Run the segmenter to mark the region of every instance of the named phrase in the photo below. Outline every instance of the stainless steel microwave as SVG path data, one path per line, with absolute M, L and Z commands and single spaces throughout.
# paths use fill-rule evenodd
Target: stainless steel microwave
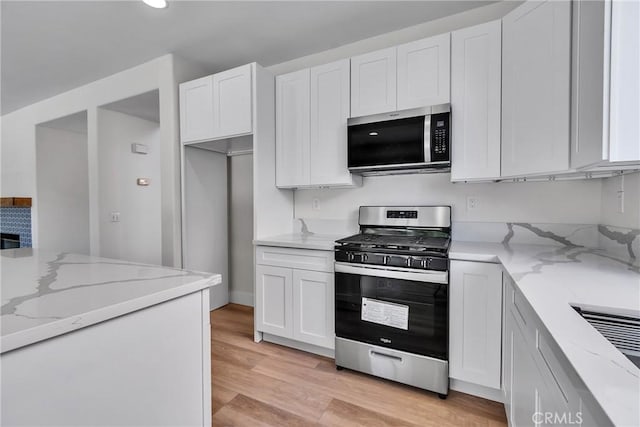
M 436 172 L 450 170 L 450 104 L 439 105 L 348 119 L 348 168 L 352 173 L 367 175 L 416 172 Z

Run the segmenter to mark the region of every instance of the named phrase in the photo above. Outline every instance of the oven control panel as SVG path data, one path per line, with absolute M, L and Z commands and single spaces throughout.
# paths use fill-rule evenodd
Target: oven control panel
M 387 218 L 396 219 L 416 219 L 418 218 L 418 214 L 417 210 L 387 210 L 386 215 Z

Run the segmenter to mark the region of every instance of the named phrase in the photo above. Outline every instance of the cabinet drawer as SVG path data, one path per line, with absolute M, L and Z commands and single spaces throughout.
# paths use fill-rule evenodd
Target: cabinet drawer
M 334 271 L 334 255 L 333 251 L 326 251 L 264 246 L 258 246 L 256 249 L 256 264 L 293 268 L 307 270 L 328 272 L 330 273 Z
M 513 314 L 513 317 L 522 330 L 526 340 L 533 344 L 536 342 L 536 317 L 523 295 L 519 290 L 515 288 L 515 284 L 511 278 L 508 278 L 507 283 L 508 286 L 505 286 L 507 310 Z

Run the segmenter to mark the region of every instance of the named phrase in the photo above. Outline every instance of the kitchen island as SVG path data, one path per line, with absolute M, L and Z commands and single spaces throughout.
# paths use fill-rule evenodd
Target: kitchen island
M 0 347 L 2 371 L 1 388 L 1 425 L 210 425 L 211 411 L 210 387 L 209 288 L 221 284 L 221 276 L 103 258 L 22 248 L 0 251 L 2 306 Z

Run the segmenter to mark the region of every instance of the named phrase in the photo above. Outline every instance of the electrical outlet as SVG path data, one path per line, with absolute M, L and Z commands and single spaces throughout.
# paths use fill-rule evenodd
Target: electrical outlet
M 120 212 L 111 212 L 110 214 L 111 222 L 120 222 Z
M 320 209 L 320 201 L 318 198 L 314 198 L 313 200 L 312 198 L 312 210 L 317 211 L 321 210 Z
M 478 197 L 472 196 L 468 196 L 467 199 L 467 209 L 468 211 L 477 209 L 479 207 L 480 201 Z

